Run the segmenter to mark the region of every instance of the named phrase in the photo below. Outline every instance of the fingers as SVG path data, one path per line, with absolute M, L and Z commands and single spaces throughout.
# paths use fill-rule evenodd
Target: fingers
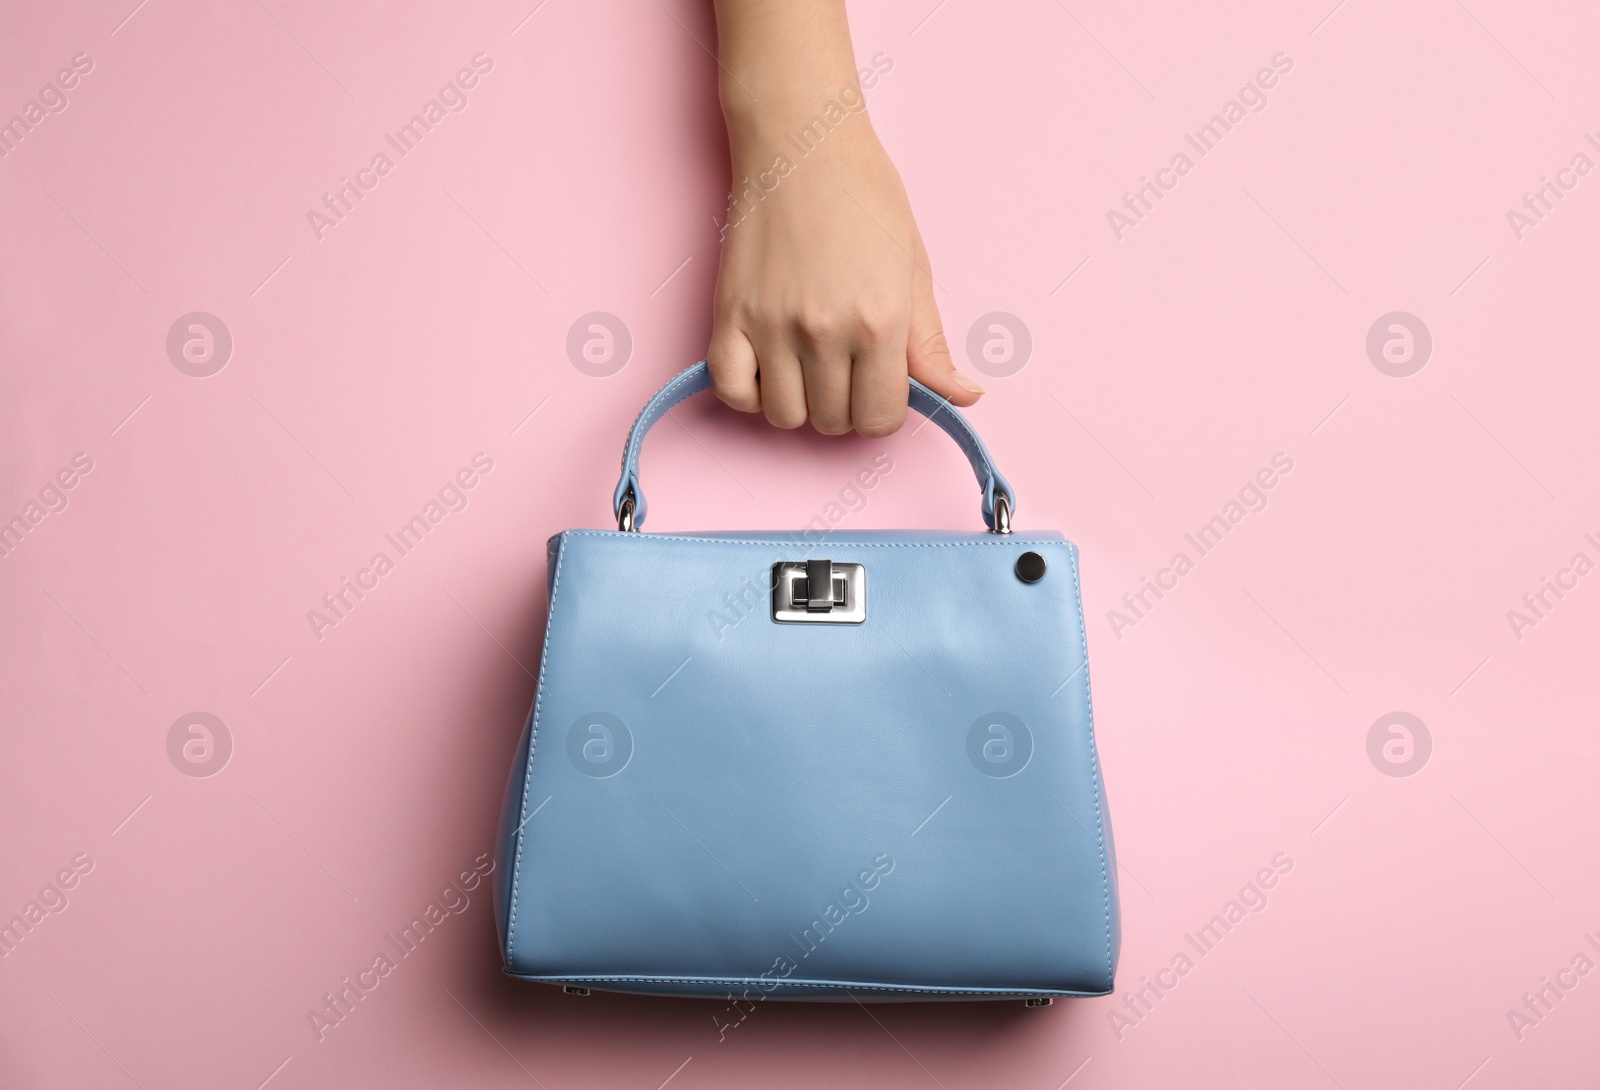
M 821 435 L 840 435 L 853 430 L 865 437 L 880 437 L 898 430 L 907 416 L 907 373 L 958 405 L 972 405 L 984 391 L 954 370 L 928 279 L 913 287 L 909 315 L 876 320 L 777 322 L 769 327 L 758 322 L 749 333 L 731 321 L 719 322 L 706 358 L 717 397 L 738 411 L 763 412 L 772 425 L 794 429 L 809 420 Z
M 852 362 L 848 341 L 815 338 L 802 345 L 800 356 L 803 370 L 807 412 L 814 428 L 823 435 L 839 435 L 851 431 Z
M 800 427 L 807 420 L 807 406 L 805 382 L 800 359 L 789 349 L 776 342 L 770 342 L 758 350 L 759 370 L 758 378 L 762 408 L 768 421 L 779 428 L 791 429 Z
M 734 409 L 745 412 L 756 412 L 762 409 L 762 392 L 757 380 L 757 356 L 754 346 L 742 330 L 727 322 L 718 322 L 707 355 L 707 364 L 711 374 L 714 391 L 720 399 Z
M 851 421 L 857 433 L 864 437 L 878 437 L 890 434 L 902 427 L 906 417 L 908 398 L 906 343 L 902 335 L 886 338 L 873 336 L 855 355 L 851 376 Z
M 908 374 L 957 405 L 963 407 L 973 405 L 985 391 L 978 385 L 956 371 L 938 313 L 930 279 L 923 276 L 913 290 L 911 318 L 907 352 Z

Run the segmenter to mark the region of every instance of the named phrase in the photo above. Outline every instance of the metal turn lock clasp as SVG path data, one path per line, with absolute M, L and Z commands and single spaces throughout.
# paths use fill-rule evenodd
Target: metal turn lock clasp
M 808 612 L 830 612 L 835 605 L 844 606 L 845 588 L 841 579 L 841 586 L 835 587 L 832 562 L 827 559 L 806 561 L 805 599 L 796 597 L 792 604 L 797 607 L 803 604 Z M 798 596 L 801 587 L 797 580 L 795 587 Z
M 811 559 L 801 562 L 779 562 L 773 566 L 773 620 L 780 623 L 809 623 L 858 624 L 865 621 L 865 565 L 850 563 L 835 563 L 827 559 Z

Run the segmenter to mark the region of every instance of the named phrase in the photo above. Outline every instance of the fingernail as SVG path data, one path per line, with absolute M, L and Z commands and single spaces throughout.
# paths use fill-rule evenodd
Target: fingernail
M 986 390 L 965 376 L 957 372 L 954 376 L 955 382 L 962 388 L 971 393 L 981 395 L 986 393 Z

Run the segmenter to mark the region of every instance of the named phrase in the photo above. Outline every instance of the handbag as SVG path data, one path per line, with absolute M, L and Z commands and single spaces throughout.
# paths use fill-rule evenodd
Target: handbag
M 614 500 L 617 530 L 565 530 L 548 541 L 548 616 L 534 702 L 511 769 L 498 836 L 495 907 L 505 973 L 587 995 L 589 989 L 732 999 L 1025 1000 L 1111 992 L 1120 941 L 1116 866 L 1094 735 L 1076 548 L 1056 531 L 1014 532 L 1015 494 L 957 408 L 913 379 L 908 404 L 947 432 L 967 455 L 982 490 L 983 532 L 647 533 L 638 459 L 646 432 L 675 405 L 711 385 L 704 362 L 678 375 L 650 400 L 630 429 Z

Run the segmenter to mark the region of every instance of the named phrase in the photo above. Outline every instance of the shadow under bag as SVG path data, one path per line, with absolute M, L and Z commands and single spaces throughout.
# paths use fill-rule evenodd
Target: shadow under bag
M 618 531 L 566 530 L 549 541 L 549 611 L 536 698 L 510 774 L 497 848 L 496 914 L 506 973 L 584 993 L 589 989 L 723 998 L 884 1001 L 1026 999 L 1111 992 L 1119 944 L 1116 864 L 1094 737 L 1076 548 L 1057 532 L 1011 532 L 1014 494 L 961 412 L 913 379 L 909 402 L 961 445 L 981 484 L 986 531 L 833 531 L 814 543 L 795 533 L 646 533 L 637 459 L 646 431 L 673 406 L 710 385 L 703 362 L 677 376 L 648 403 L 629 434 L 615 500 Z

